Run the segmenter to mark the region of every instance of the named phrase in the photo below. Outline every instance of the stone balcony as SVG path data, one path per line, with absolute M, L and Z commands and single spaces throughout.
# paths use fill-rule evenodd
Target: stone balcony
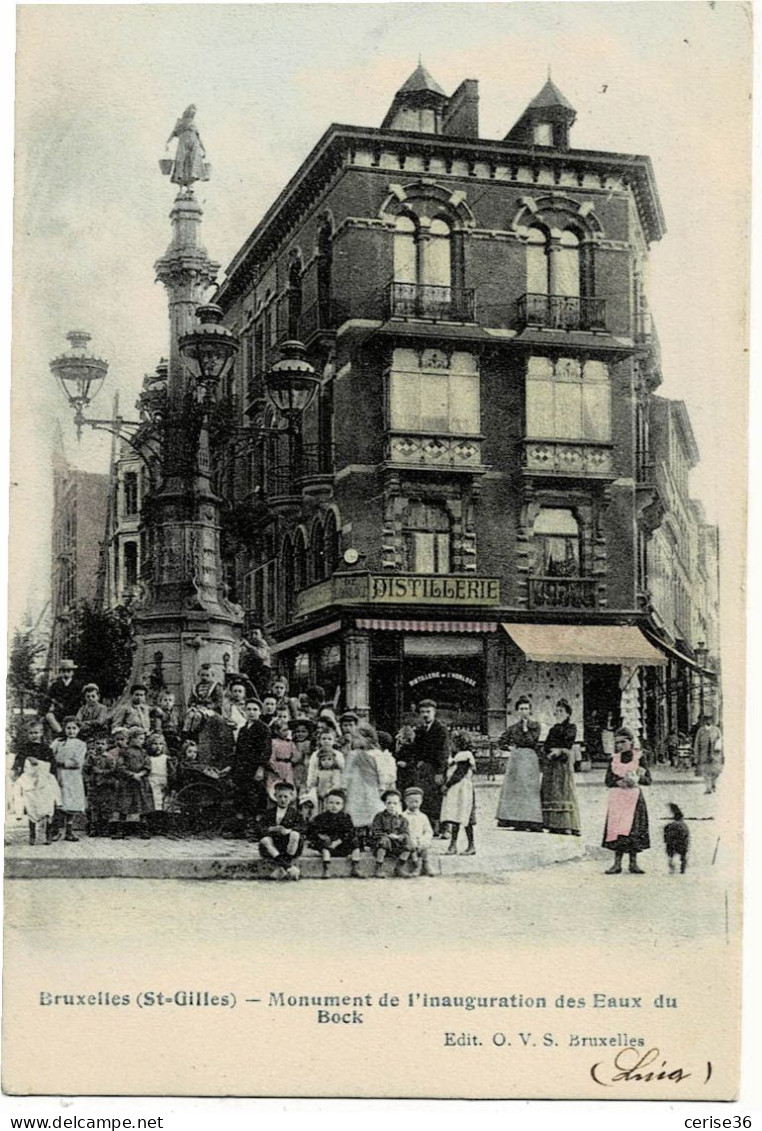
M 442 470 L 448 472 L 465 472 L 483 474 L 486 470 L 482 463 L 482 438 L 478 436 L 452 436 L 436 434 L 401 432 L 388 432 L 385 445 L 385 459 L 388 465 Z
M 522 471 L 528 475 L 610 480 L 615 478 L 613 466 L 613 452 L 611 444 L 580 440 L 540 440 L 524 439 Z

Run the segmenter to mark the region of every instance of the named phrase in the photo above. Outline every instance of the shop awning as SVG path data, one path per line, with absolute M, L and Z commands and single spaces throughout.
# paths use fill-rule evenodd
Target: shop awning
M 682 652 L 677 648 L 664 641 L 660 641 L 654 640 L 655 646 L 665 653 L 667 657 L 671 657 L 680 663 L 686 666 L 697 674 L 710 681 L 717 681 L 717 673 L 711 669 L 703 668 L 693 659 Z
M 342 626 L 342 622 L 338 620 L 327 625 L 308 631 L 276 644 L 271 647 L 271 654 L 277 654 L 284 651 L 289 650 L 297 646 L 338 632 Z
M 488 633 L 495 632 L 499 626 L 495 623 L 487 622 L 457 621 L 408 620 L 367 619 L 356 619 L 356 628 L 384 631 L 438 633 Z
M 664 666 L 667 661 L 664 655 L 648 641 L 638 627 L 610 625 L 511 624 L 505 622 L 502 627 L 530 661 L 554 663 L 642 666 Z

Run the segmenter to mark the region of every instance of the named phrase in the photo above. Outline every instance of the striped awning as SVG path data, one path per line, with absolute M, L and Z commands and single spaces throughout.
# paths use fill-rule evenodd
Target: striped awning
M 289 650 L 297 646 L 338 632 L 342 626 L 342 622 L 338 620 L 328 624 L 300 634 L 289 639 L 275 644 L 271 648 L 271 654 L 277 654 L 284 651 Z
M 437 633 L 491 633 L 497 631 L 499 626 L 495 623 L 485 622 L 461 621 L 403 620 L 370 619 L 357 619 L 355 623 L 357 628 L 382 631 Z

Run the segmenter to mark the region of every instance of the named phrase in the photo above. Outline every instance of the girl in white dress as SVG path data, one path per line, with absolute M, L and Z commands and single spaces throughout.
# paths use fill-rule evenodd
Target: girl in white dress
M 443 787 L 443 799 L 440 820 L 440 825 L 450 824 L 450 843 L 446 854 L 456 854 L 460 826 L 464 827 L 467 839 L 467 847 L 462 854 L 469 855 L 475 854 L 474 827 L 476 823 L 474 777 L 476 766 L 474 755 L 468 747 L 468 739 L 461 733 L 455 733 L 453 737 L 453 751 L 449 757 Z

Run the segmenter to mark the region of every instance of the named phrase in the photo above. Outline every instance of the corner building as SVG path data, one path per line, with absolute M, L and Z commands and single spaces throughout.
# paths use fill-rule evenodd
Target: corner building
M 396 94 L 380 129 L 331 125 L 233 260 L 216 298 L 243 345 L 219 407 L 235 418 L 215 457 L 221 491 L 227 501 L 222 537 L 232 595 L 275 641 L 275 663 L 297 690 L 316 682 L 385 729 L 394 731 L 424 696 L 437 699 L 444 720 L 494 735 L 504 729 L 506 709 L 521 692 L 531 695 L 535 716 L 549 726 L 556 698 L 566 695 L 594 753 L 603 733 L 623 721 L 643 732 L 645 669 L 664 666 L 667 656 L 641 631 L 649 625 L 645 564 L 655 492 L 638 480 L 640 419 L 661 376 L 643 288 L 648 248 L 665 230 L 649 158 L 573 149 L 574 110 L 550 79 L 501 142 L 478 137 L 478 82 L 466 79 L 449 98 L 421 65 Z M 301 340 L 323 383 L 304 417 L 300 444 L 264 400 L 264 376 L 285 340 Z

